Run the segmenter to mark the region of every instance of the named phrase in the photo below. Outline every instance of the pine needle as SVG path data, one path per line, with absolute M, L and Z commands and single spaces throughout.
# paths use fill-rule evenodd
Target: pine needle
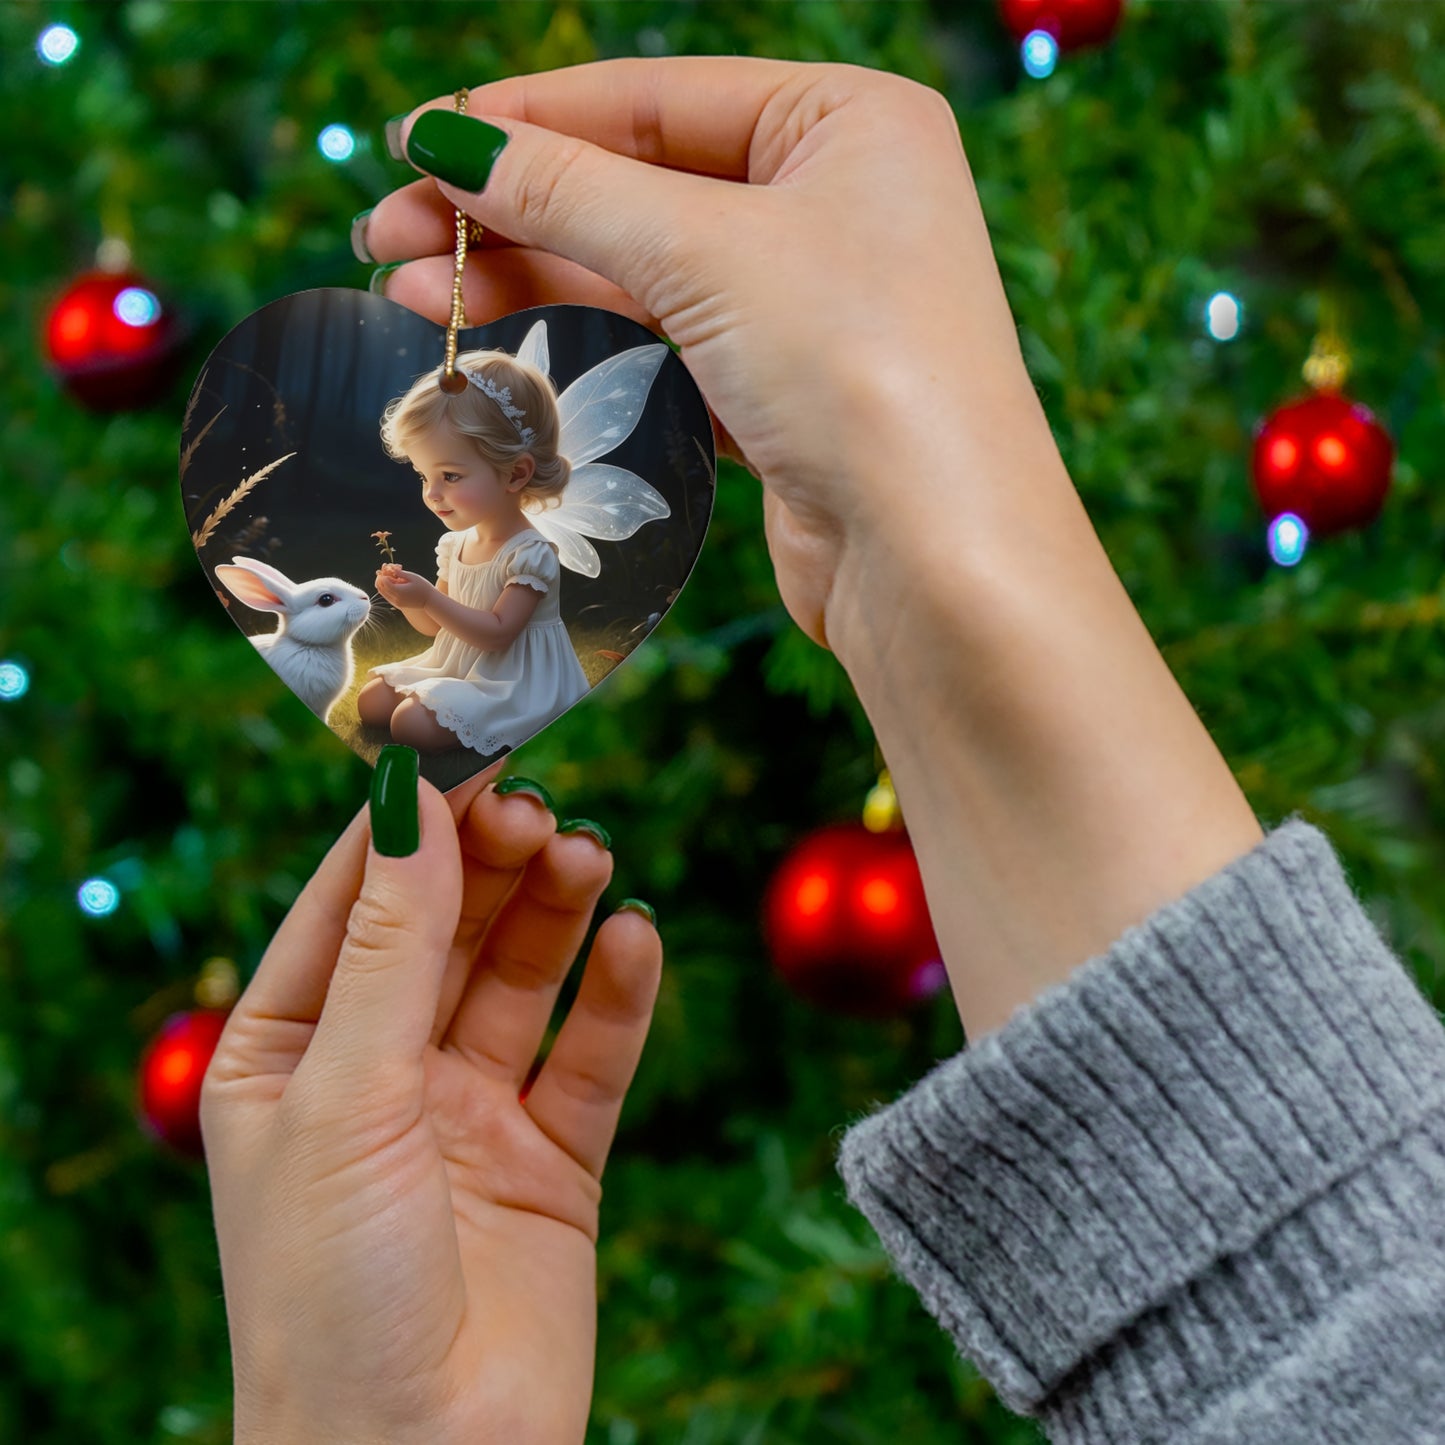
M 193 543 L 198 551 L 209 541 L 219 522 L 264 478 L 284 461 L 298 453 L 294 451 L 269 463 L 247 478 L 226 498 L 216 508 L 207 519 L 200 530 L 192 533 Z

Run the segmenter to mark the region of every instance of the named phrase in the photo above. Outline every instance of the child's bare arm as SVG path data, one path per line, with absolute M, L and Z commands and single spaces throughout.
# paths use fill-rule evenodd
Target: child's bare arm
M 510 584 L 504 588 L 500 599 L 493 610 L 471 608 L 440 592 L 429 601 L 427 610 L 432 620 L 470 645 L 486 651 L 501 651 L 509 647 L 529 621 L 543 595 L 525 584 Z

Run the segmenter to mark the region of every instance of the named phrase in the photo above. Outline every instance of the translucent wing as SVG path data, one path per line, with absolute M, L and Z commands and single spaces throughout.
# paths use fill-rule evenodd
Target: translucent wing
M 573 571 L 589 577 L 597 577 L 600 572 L 600 559 L 596 551 L 580 532 L 567 527 L 564 521 L 559 521 L 559 514 L 564 509 L 558 508 L 546 512 L 528 513 L 529 521 L 545 538 L 557 545 L 560 563 Z
M 617 542 L 633 535 L 645 523 L 670 517 L 670 507 L 663 496 L 640 477 L 626 469 L 600 463 L 588 463 L 573 470 L 558 507 L 528 515 L 534 526 L 559 547 L 559 560 L 569 568 L 596 577 L 601 566 L 595 549 L 583 539 L 584 535 Z
M 660 342 L 634 348 L 606 360 L 574 381 L 558 400 L 561 427 L 559 449 L 576 468 L 616 448 L 630 435 L 643 411 L 650 388 L 669 348 Z
M 529 330 L 516 354 L 518 360 L 535 366 L 545 375 L 550 376 L 549 346 L 545 318 L 536 322 Z

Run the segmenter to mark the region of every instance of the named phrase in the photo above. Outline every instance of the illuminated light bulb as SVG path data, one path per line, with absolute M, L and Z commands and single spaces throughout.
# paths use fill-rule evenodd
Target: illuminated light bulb
M 104 917 L 114 912 L 120 901 L 119 891 L 114 884 L 103 878 L 93 878 L 86 881 L 78 891 L 77 896 L 80 907 L 88 915 L 96 917 Z
M 60 66 L 69 61 L 77 51 L 79 42 L 76 32 L 66 25 L 56 24 L 48 27 L 41 33 L 36 44 L 37 53 L 43 62 L 52 66 Z
M 1053 36 L 1044 30 L 1035 30 L 1026 37 L 1021 46 L 1021 57 L 1023 66 L 1027 74 L 1036 79 L 1046 78 L 1053 73 L 1057 63 L 1059 47 Z
M 339 163 L 349 159 L 354 153 L 356 146 L 354 135 L 348 127 L 338 124 L 326 126 L 319 135 L 317 144 L 321 152 L 328 160 Z
M 128 287 L 119 293 L 113 304 L 113 310 L 116 317 L 128 326 L 141 327 L 149 325 L 159 318 L 161 311 L 159 299 L 149 290 L 138 287 Z
M 1280 566 L 1295 566 L 1302 560 L 1308 544 L 1309 532 L 1304 522 L 1295 514 L 1286 512 L 1275 518 L 1270 524 L 1268 530 L 1268 550 L 1273 561 Z
M 1205 308 L 1205 325 L 1210 336 L 1217 341 L 1226 341 L 1234 339 L 1242 327 L 1242 308 L 1239 302 L 1227 292 L 1220 292 L 1211 297 Z

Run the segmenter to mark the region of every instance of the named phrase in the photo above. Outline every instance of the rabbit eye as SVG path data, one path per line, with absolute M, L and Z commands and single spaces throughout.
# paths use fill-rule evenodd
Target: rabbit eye
M 333 605 L 337 599 L 333 594 L 325 593 L 320 596 L 317 600 L 318 606 L 327 607 Z

